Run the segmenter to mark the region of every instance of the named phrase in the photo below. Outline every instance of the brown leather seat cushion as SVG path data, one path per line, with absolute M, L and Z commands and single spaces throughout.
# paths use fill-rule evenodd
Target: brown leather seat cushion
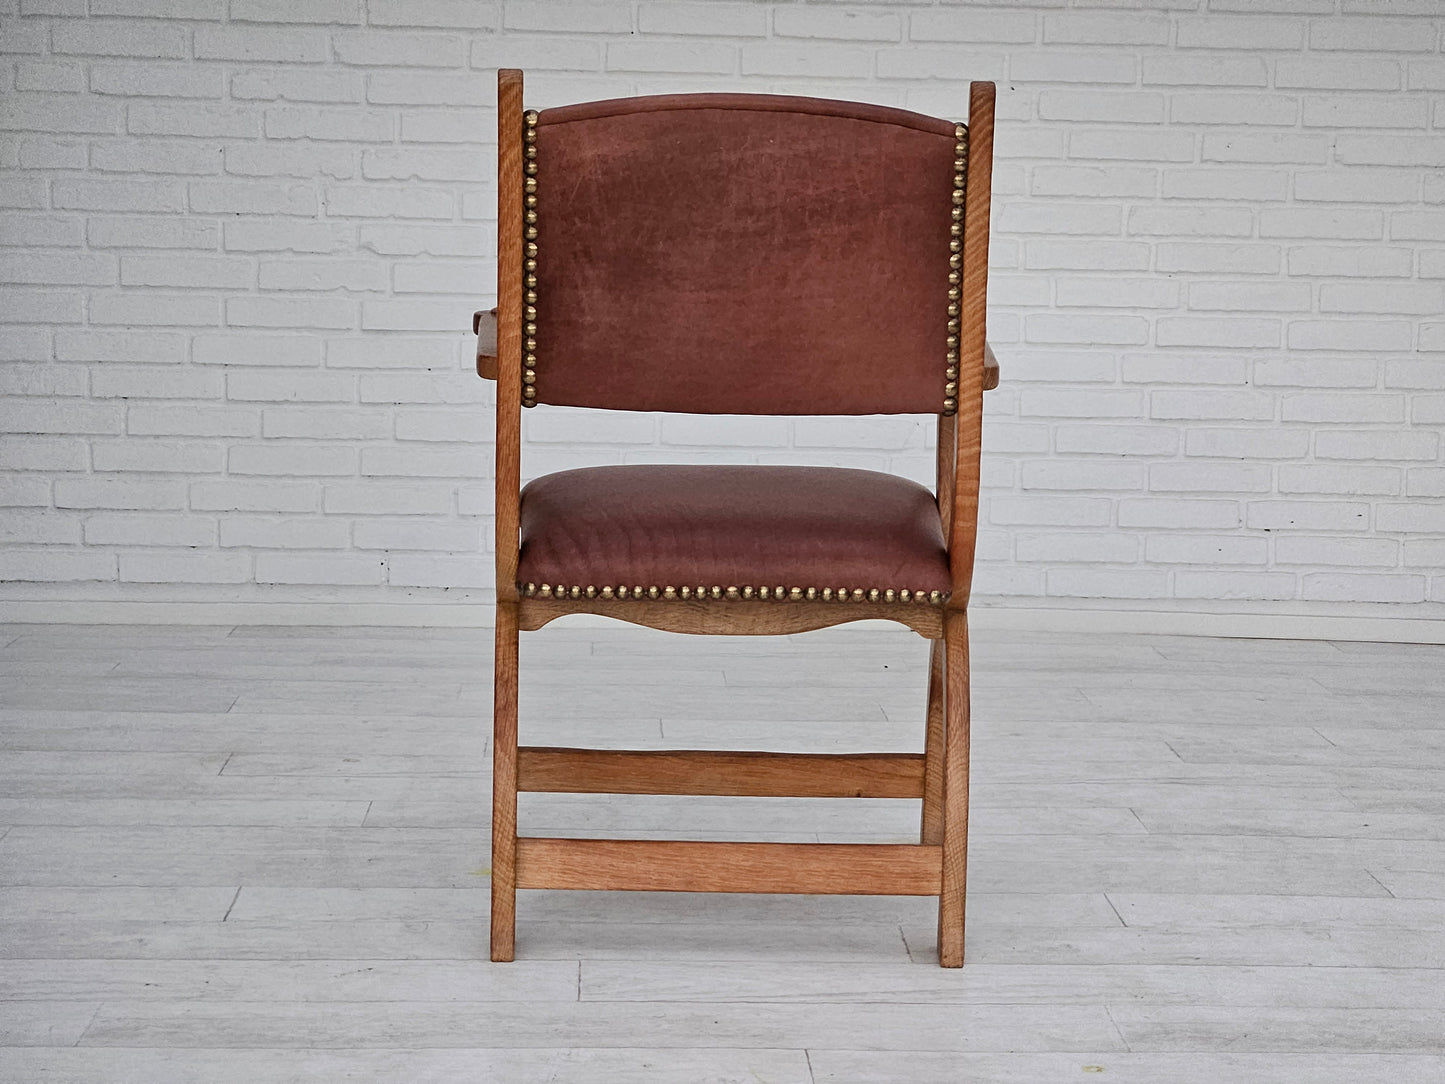
M 853 469 L 816 467 L 636 465 L 578 469 L 547 475 L 526 485 L 521 496 L 519 583 L 595 586 L 785 587 L 949 592 L 951 578 L 938 509 L 932 493 L 914 482 L 883 473 Z

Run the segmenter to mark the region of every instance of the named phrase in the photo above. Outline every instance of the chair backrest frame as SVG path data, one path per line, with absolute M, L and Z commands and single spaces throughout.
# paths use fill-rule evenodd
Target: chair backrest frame
M 967 607 L 973 567 L 977 517 L 985 336 L 987 270 L 995 88 L 991 82 L 974 82 L 970 87 L 966 176 L 959 237 L 962 245 L 957 304 L 957 342 L 949 347 L 953 393 L 938 411 L 937 496 L 949 551 L 953 592 L 946 609 L 959 612 Z M 523 394 L 536 378 L 525 360 L 524 327 L 527 323 L 526 247 L 536 235 L 535 224 L 527 221 L 525 154 L 529 126 L 535 126 L 535 114 L 524 114 L 522 72 L 511 68 L 498 71 L 498 266 L 495 501 L 497 602 L 515 605 L 519 600 L 516 578 L 519 555 L 521 408 L 533 398 Z
M 823 99 L 761 94 L 683 94 L 620 99 L 527 112 L 524 151 L 528 323 L 534 329 L 523 402 L 698 414 L 821 415 L 937 412 L 948 398 L 959 272 L 949 247 L 951 214 L 962 195 L 960 124 L 898 109 Z
M 957 411 L 939 416 L 937 493 L 949 550 L 953 588 L 948 609 L 965 610 L 969 599 L 975 555 L 980 481 L 981 431 L 986 342 L 986 312 L 995 100 L 995 84 L 978 80 L 970 85 L 969 146 L 964 208 Z

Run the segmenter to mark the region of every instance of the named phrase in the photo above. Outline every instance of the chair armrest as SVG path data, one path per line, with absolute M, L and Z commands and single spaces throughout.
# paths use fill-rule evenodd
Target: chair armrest
M 477 337 L 476 367 L 479 378 L 495 380 L 497 373 L 497 309 L 474 312 L 473 317 L 473 330 Z M 990 345 L 985 342 L 983 390 L 991 390 L 998 387 L 1000 376 L 999 364 Z
M 478 376 L 484 379 L 496 380 L 497 374 L 497 309 L 475 312 L 473 318 L 473 330 L 478 339 L 477 344 L 476 365 Z

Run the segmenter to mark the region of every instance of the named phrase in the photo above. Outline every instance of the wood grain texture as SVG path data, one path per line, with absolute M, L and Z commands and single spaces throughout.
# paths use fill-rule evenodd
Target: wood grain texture
M 496 597 L 499 602 L 517 600 L 516 573 L 519 556 L 520 470 L 521 435 L 520 426 L 522 358 L 522 243 L 523 223 L 522 184 L 522 72 L 512 69 L 498 70 L 498 234 L 495 459 L 495 533 Z
M 493 677 L 493 781 L 490 952 L 493 961 L 510 961 L 514 955 L 515 913 L 516 769 L 518 680 L 518 620 L 515 582 L 519 547 L 522 236 L 522 73 L 504 68 L 498 72 L 498 298 L 495 521 L 496 525 L 496 640 Z
M 935 898 L 537 891 L 519 897 L 518 966 L 487 963 L 487 749 L 493 629 L 0 626 L 0 683 L 44 692 L 45 706 L 0 709 L 0 1081 L 232 1083 L 279 1080 L 705 1081 L 888 1081 L 1082 1081 L 1402 1084 L 1445 1079 L 1438 1022 L 1445 1007 L 1445 755 L 1438 695 L 1445 647 L 986 630 L 977 616 L 970 627 L 976 733 L 964 972 L 935 969 Z M 630 747 L 892 749 L 917 748 L 929 651 L 902 627 L 846 628 L 785 639 L 708 641 L 621 626 L 551 629 L 526 639 L 523 700 L 531 740 L 568 744 L 619 733 Z M 913 801 L 524 795 L 522 823 L 544 837 L 601 829 L 689 838 L 692 830 L 722 828 L 739 840 L 768 827 L 840 840 L 917 838 Z M 181 706 L 201 683 L 229 691 L 267 688 L 265 711 L 198 712 Z M 375 803 L 364 824 L 322 825 L 301 807 Z M 727 681 L 666 698 L 708 667 L 729 669 Z M 1208 763 L 1185 763 L 1161 743 L 1181 741 L 1208 752 Z
M 977 526 L 983 389 L 984 383 L 987 276 L 989 240 L 995 85 L 990 82 L 973 82 L 970 87 L 969 138 L 961 292 L 960 369 L 951 520 L 948 533 L 952 589 L 948 608 L 957 611 L 966 609 L 971 587 Z
M 860 620 L 886 620 L 900 623 L 927 638 L 934 639 L 942 637 L 943 607 L 908 603 L 836 602 L 769 602 L 738 600 L 706 601 L 685 600 L 661 601 L 606 600 L 599 598 L 561 601 L 553 599 L 522 598 L 520 602 L 520 628 L 532 632 L 561 617 L 578 613 L 595 614 L 664 631 L 696 635 L 780 635 L 812 631 Z
M 1279 1055 L 1196 1049 L 1184 1054 L 1122 1053 L 1098 1046 L 1087 1053 L 981 1053 L 925 1051 L 809 1051 L 810 1084 L 854 1084 L 861 1081 L 907 1081 L 911 1084 L 956 1084 L 961 1081 L 997 1084 L 1091 1080 L 1082 1073 L 1108 1073 L 1101 1079 L 1119 1084 L 1218 1084 L 1222 1081 L 1239 1081 L 1251 1084 L 1300 1084 L 1304 1082 L 1363 1084 L 1396 1084 L 1445 1081 L 1445 1057 L 1429 1054 L 1304 1052 Z
M 966 982 L 944 968 L 920 967 L 905 972 L 890 964 L 859 961 L 758 961 L 750 966 L 702 975 L 685 961 L 601 961 L 584 969 L 582 998 L 593 1001 L 774 1003 L 803 1000 L 829 1002 L 917 1004 L 1093 1004 L 1134 1000 L 1162 1006 L 1225 1004 L 1234 1007 L 1339 1009 L 1366 1002 L 1406 1009 L 1445 1009 L 1445 989 L 1438 987 L 1439 971 L 1422 968 L 1352 968 L 1349 985 L 1323 981 L 1318 968 L 1227 965 L 1132 965 L 1083 963 L 1005 964 L 971 959 Z M 902 899 L 888 902 L 905 907 L 921 901 Z
M 967 620 L 964 614 L 950 613 L 945 638 L 945 741 L 944 754 L 942 876 L 938 920 L 938 948 L 940 964 L 945 967 L 962 967 L 964 960 L 964 930 L 968 844 L 970 741 L 969 662 Z
M 944 642 L 936 640 L 931 644 L 927 694 L 925 737 L 925 754 L 920 842 L 940 846 L 943 842 L 944 741 L 945 737 L 944 692 Z
M 939 891 L 940 848 L 906 844 L 812 844 L 522 838 L 518 840 L 518 887 L 533 888 L 702 892 L 892 895 L 936 895 Z
M 916 754 L 790 754 L 758 752 L 672 751 L 624 751 L 560 748 L 523 747 L 518 752 L 518 790 L 533 792 L 810 797 L 916 798 L 923 794 L 923 756 Z
M 476 359 L 476 371 L 480 378 L 494 381 L 497 377 L 498 330 L 497 309 L 490 310 L 474 312 L 473 321 L 473 333 L 477 336 Z
M 121 1081 L 143 1081 L 149 1084 L 241 1084 L 345 1081 L 349 1084 L 394 1084 L 398 1081 L 437 1082 L 489 1081 L 510 1084 L 567 1084 L 571 1082 L 633 1082 L 688 1084 L 704 1081 L 765 1081 L 769 1084 L 813 1084 L 803 1049 L 649 1047 L 644 1040 L 629 1049 L 560 1045 L 489 1049 L 452 1043 L 420 1045 L 408 1039 L 389 1049 L 327 1049 L 257 1047 L 207 1048 L 136 1047 L 16 1048 L 0 1051 L 0 1081 L 64 1080 L 65 1084 L 116 1084 Z M 658 1066 L 660 1071 L 638 1076 L 639 1066 Z M 398 1034 L 381 1020 L 376 1034 Z M 1374 1083 L 1353 1077 L 1354 1084 Z
M 476 365 L 478 376 L 488 380 L 495 380 L 497 375 L 497 309 L 479 310 L 473 314 L 473 333 L 477 336 Z M 998 387 L 1000 376 L 999 364 L 991 346 L 985 343 L 983 390 L 992 390 Z M 940 420 L 947 419 L 949 426 L 953 423 L 953 415 L 940 415 Z M 937 491 L 942 495 L 946 492 L 941 488 Z M 945 444 L 940 440 L 939 448 Z
M 939 414 L 937 423 L 936 448 L 935 491 L 939 509 L 944 538 L 948 539 L 952 537 L 951 529 L 954 503 L 954 477 L 957 431 L 957 416 Z
M 493 788 L 491 866 L 491 917 L 490 940 L 492 961 L 509 962 L 514 957 L 516 836 L 517 816 L 518 658 L 518 635 L 515 604 L 503 603 L 497 605 L 496 643 L 494 663 Z
M 946 968 L 963 966 L 968 829 L 968 798 L 970 742 L 970 682 L 966 611 L 971 589 L 978 515 L 983 390 L 997 383 L 996 362 L 986 340 L 986 311 L 995 89 L 992 82 L 974 82 L 970 86 L 969 143 L 964 218 L 959 406 L 953 448 L 951 517 L 947 525 L 953 589 L 945 625 L 943 670 L 944 696 L 942 848 L 943 860 L 937 929 L 939 963 Z
M 450 1003 L 416 1002 L 398 1005 L 337 1002 L 277 1005 L 262 1002 L 196 1003 L 181 1000 L 103 1005 L 81 1041 L 119 1048 L 165 1045 L 177 1048 L 224 1046 L 240 1051 L 262 1047 L 369 1050 L 487 1047 L 516 1049 L 637 1046 L 660 1051 L 664 1060 L 674 1048 L 695 1049 L 701 1041 L 719 1047 L 748 1046 L 762 1050 L 814 1047 L 885 1050 L 1124 1050 L 1104 1006 L 878 1005 L 677 1005 L 640 1013 L 637 1006 L 586 1002 Z M 720 1076 L 667 1073 L 668 1061 L 642 1060 L 634 1049 L 629 1072 L 592 1074 L 584 1064 L 577 1072 L 552 1072 L 539 1079 L 560 1084 L 737 1082 L 777 1081 L 752 1072 Z M 507 1072 L 422 1078 L 402 1065 L 384 1081 L 443 1080 L 519 1082 Z M 334 1081 L 338 1077 L 302 1076 L 302 1080 Z M 193 1075 L 178 1078 L 188 1083 L 209 1078 Z

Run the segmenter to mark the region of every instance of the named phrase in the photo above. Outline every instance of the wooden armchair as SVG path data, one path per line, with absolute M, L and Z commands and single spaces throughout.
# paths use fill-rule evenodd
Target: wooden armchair
M 499 72 L 498 309 L 475 315 L 479 375 L 496 380 L 496 621 L 491 959 L 513 959 L 516 888 L 938 895 L 940 964 L 962 966 L 969 747 L 968 601 L 976 535 L 982 391 L 998 379 L 984 336 L 994 85 L 973 83 L 967 125 L 876 106 L 794 97 L 718 94 L 634 98 L 523 112 L 521 72 Z M 829 755 L 518 747 L 518 635 L 569 613 L 590 613 L 684 634 L 789 634 L 867 618 L 898 621 L 933 641 L 923 753 Z M 841 468 L 630 466 L 561 471 L 520 487 L 520 409 L 537 404 L 738 415 L 930 413 L 938 417 L 937 493 L 892 475 Z M 922 799 L 920 843 L 898 845 L 693 842 L 518 837 L 517 791 Z

